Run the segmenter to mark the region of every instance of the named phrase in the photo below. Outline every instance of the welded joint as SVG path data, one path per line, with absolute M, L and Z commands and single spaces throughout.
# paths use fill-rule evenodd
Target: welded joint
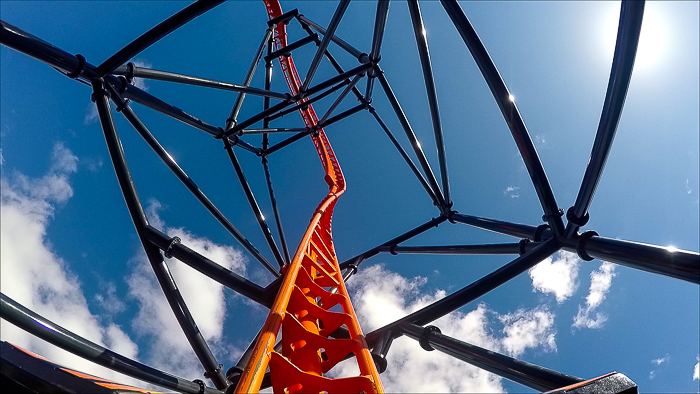
M 90 98 L 92 102 L 96 102 L 97 96 L 95 95 L 111 98 L 111 96 L 110 92 L 106 89 L 104 80 L 102 78 L 98 78 L 96 79 L 100 81 L 99 88 L 93 88 L 93 92 L 90 97 Z
M 127 70 L 127 72 L 125 76 L 127 82 L 131 84 L 134 80 L 135 70 L 135 64 L 132 62 L 128 62 L 126 66 Z
M 170 240 L 169 244 L 165 250 L 164 253 L 165 257 L 169 259 L 173 257 L 172 254 L 172 250 L 175 245 L 180 244 L 181 244 L 181 240 L 179 237 L 175 236 L 170 239 Z
M 578 255 L 582 260 L 587 261 L 591 261 L 595 259 L 589 255 L 585 250 L 586 242 L 594 236 L 600 235 L 594 231 L 590 230 L 583 233 L 579 238 L 578 243 L 576 249 Z
M 449 210 L 446 214 L 447 219 L 451 224 L 455 224 L 458 222 L 453 219 L 453 217 L 454 215 L 459 213 L 458 211 L 454 210 Z
M 427 351 L 431 351 L 435 350 L 430 344 L 430 337 L 435 333 L 441 334 L 441 330 L 438 327 L 430 325 L 425 327 L 421 336 L 419 340 L 419 343 L 422 348 Z
M 590 216 L 588 212 L 586 212 L 584 216 L 579 218 L 580 217 L 575 216 L 574 211 L 574 206 L 573 206 L 568 209 L 566 213 L 566 217 L 569 223 L 573 223 L 574 224 L 579 228 L 585 226 L 588 222 L 590 218 Z
M 64 74 L 68 77 L 72 79 L 76 79 L 80 76 L 84 69 L 86 62 L 86 61 L 85 57 L 80 54 L 75 54 L 77 55 L 74 55 L 78 60 L 79 63 L 77 68 L 74 71 Z
M 527 244 L 531 242 L 529 239 L 525 238 L 523 238 L 519 243 L 519 255 L 521 256 L 526 253 L 526 248 Z
M 550 228 L 549 224 L 540 224 L 536 229 L 533 238 L 535 242 L 542 242 L 542 234 L 543 234 L 545 230 L 550 229 Z
M 389 350 L 393 342 L 395 335 L 392 330 L 386 330 L 383 334 L 378 341 L 370 353 L 379 373 L 382 373 L 386 371 L 388 365 L 387 356 Z
M 564 213 L 563 209 L 560 208 L 554 213 L 550 215 L 545 214 L 542 216 L 542 220 L 545 222 L 549 222 L 550 219 L 555 219 L 564 215 Z
M 394 255 L 398 255 L 398 251 L 397 253 L 395 249 L 398 245 L 396 244 L 394 244 L 390 246 L 389 250 L 390 254 Z
M 212 373 L 205 371 L 203 374 L 204 377 L 208 379 L 210 379 L 221 372 L 223 368 L 223 364 L 218 364 L 218 367 L 212 371 L 210 372 Z
M 193 382 L 199 385 L 199 390 L 198 394 L 204 394 L 206 389 L 206 385 L 205 384 L 202 380 L 198 379 L 193 380 Z

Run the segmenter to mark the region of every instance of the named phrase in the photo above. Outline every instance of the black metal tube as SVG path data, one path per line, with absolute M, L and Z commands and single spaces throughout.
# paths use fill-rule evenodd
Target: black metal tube
M 307 90 L 324 54 L 324 53 L 334 36 L 334 34 L 349 4 L 350 0 L 340 0 L 338 5 L 330 22 L 323 39 L 320 44 L 312 60 L 308 71 L 300 89 L 301 93 Z
M 262 154 L 262 150 L 259 148 L 257 148 L 250 144 L 240 138 L 228 137 L 227 139 L 230 144 L 233 145 L 239 146 L 242 148 L 259 156 Z
M 553 236 L 547 225 L 537 227 L 523 224 L 513 223 L 491 219 L 487 219 L 468 215 L 460 214 L 452 210 L 450 217 L 450 221 L 464 224 L 478 228 L 517 238 L 524 238 L 536 241 L 545 240 Z
M 263 152 L 264 155 L 267 156 L 289 145 L 294 142 L 295 142 L 312 133 L 310 127 L 307 131 L 301 132 L 294 135 L 270 147 Z
M 129 122 L 159 157 L 187 188 L 193 195 L 232 236 L 257 260 L 262 264 L 270 269 L 273 275 L 279 276 L 279 274 L 251 243 L 241 234 L 223 214 L 209 199 L 189 176 L 181 168 L 141 121 L 130 106 L 120 96 L 110 85 L 112 99 L 118 108 L 122 109 L 122 113 Z
M 117 78 L 112 78 L 106 77 L 106 81 L 111 85 L 118 87 L 124 97 L 182 122 L 207 133 L 217 138 L 221 138 L 223 131 L 220 127 L 215 127 L 181 110 L 181 109 L 171 105 L 129 84 L 125 84 Z
M 578 253 L 583 259 L 590 260 L 594 258 L 630 267 L 683 280 L 700 285 L 700 253 L 660 246 L 602 237 L 585 233 L 577 238 L 560 238 L 563 249 Z
M 272 128 L 250 129 L 246 129 L 242 130 L 242 135 L 251 134 L 275 133 L 295 132 L 295 133 L 307 131 L 309 129 L 305 127 L 306 128 Z
M 268 117 L 266 120 L 271 121 L 297 111 L 324 98 L 338 90 L 348 84 L 351 80 L 345 80 L 340 83 L 321 93 L 305 101 L 300 102 L 300 103 L 293 107 L 286 109 Z
M 390 4 L 389 0 L 379 0 L 377 3 L 377 8 L 375 20 L 372 45 L 369 57 L 371 62 L 379 62 L 381 46 L 385 29 L 388 16 L 389 4 Z M 374 78 L 374 69 L 368 75 L 365 97 L 369 101 L 371 101 Z
M 543 167 L 533 143 L 513 99 L 490 56 L 470 22 L 457 2 L 441 0 L 443 6 L 475 60 L 495 99 L 510 130 L 529 173 L 544 212 L 544 216 L 555 236 L 561 236 L 564 232 L 564 226 L 560 211 Z
M 158 248 L 217 282 L 234 291 L 256 302 L 269 308 L 272 303 L 264 297 L 264 288 L 250 281 L 245 278 L 192 250 L 171 237 L 150 225 L 146 225 L 143 231 L 146 239 Z
M 295 102 L 291 100 L 283 101 L 273 106 L 268 108 L 246 120 L 240 123 L 228 130 L 224 133 L 224 137 L 228 137 L 239 132 L 256 123 L 259 121 L 263 120 L 270 115 L 285 108 Z
M 409 323 L 405 323 L 400 326 L 401 332 L 407 336 L 451 356 L 515 382 L 539 391 L 548 391 L 582 382 L 584 379 L 569 375 L 510 357 L 461 341 L 443 334 L 434 329 L 428 329 Z
M 335 77 L 333 77 L 321 83 L 310 88 L 302 94 L 309 96 L 319 92 L 342 81 L 346 79 L 351 78 L 358 74 L 365 72 L 373 67 L 371 64 L 362 64 Z
M 225 0 L 200 0 L 191 4 L 149 30 L 124 47 L 97 67 L 98 76 L 104 76 L 123 64 L 154 43 L 193 19 L 220 4 Z
M 451 207 L 450 192 L 447 166 L 445 148 L 436 91 L 432 69 L 427 39 L 420 9 L 417 0 L 408 0 L 408 6 L 413 26 L 424 78 L 431 117 L 436 144 L 442 184 L 442 189 L 446 208 Z
M 267 185 L 276 225 L 286 264 L 290 264 L 291 262 L 290 256 L 289 252 L 288 247 L 284 233 L 276 199 L 274 193 L 267 157 L 263 157 L 262 162 L 264 169 L 266 181 Z
M 555 238 L 551 238 L 529 252 L 522 255 L 505 265 L 452 294 L 433 303 L 396 321 L 365 335 L 370 346 L 387 330 L 396 331 L 402 323 L 411 323 L 421 325 L 427 324 L 454 311 L 484 295 L 519 275 L 548 257 L 560 248 Z
M 323 124 L 330 116 L 345 98 L 352 89 L 357 83 L 365 74 L 362 73 L 355 76 L 351 82 L 345 88 L 332 104 L 326 112 L 321 118 L 318 123 Z
M 0 316 L 10 323 L 39 338 L 80 357 L 112 370 L 152 384 L 182 393 L 199 394 L 201 388 L 197 383 L 166 373 L 125 357 L 90 341 L 72 332 L 37 314 L 13 300 L 4 294 L 0 294 Z M 220 391 L 205 387 L 204 393 L 213 393 L 224 394 Z
M 349 109 L 335 116 L 334 116 L 322 123 L 319 123 L 317 127 L 320 128 L 324 128 L 340 121 L 352 115 L 357 113 L 362 110 L 367 108 L 367 104 L 361 103 L 356 106 Z
M 518 243 L 496 244 L 474 245 L 457 245 L 435 246 L 381 246 L 379 252 L 388 252 L 394 254 L 432 254 L 455 255 L 490 255 L 513 254 L 521 254 L 521 252 L 527 252 L 539 245 L 539 243 L 527 242 L 522 244 Z
M 373 116 L 383 130 L 391 141 L 409 167 L 426 191 L 436 206 L 438 205 L 438 201 L 433 189 L 429 186 L 422 173 L 418 169 L 406 152 L 377 113 L 374 107 L 370 107 L 369 111 Z
M 429 221 L 390 240 L 378 246 L 352 258 L 340 264 L 340 269 L 343 270 L 347 269 L 354 264 L 355 268 L 364 260 L 374 256 L 380 253 L 380 248 L 382 247 L 396 245 L 420 234 L 431 228 L 436 227 L 448 219 L 443 215 L 442 215 L 435 218 L 433 218 Z
M 369 59 L 367 58 L 367 54 L 363 53 L 345 41 L 334 35 L 331 36 L 331 40 L 354 57 L 361 63 L 367 63 Z M 324 35 L 324 39 L 328 35 L 327 30 L 300 14 L 297 17 L 300 22 L 308 26 L 319 33 Z
M 134 77 L 186 84 L 190 85 L 206 87 L 249 94 L 282 100 L 286 100 L 291 97 L 289 93 L 279 93 L 251 87 L 245 85 L 241 85 L 188 75 L 147 68 L 133 66 L 133 72 L 130 72 L 127 67 L 121 67 L 113 73 L 117 75 L 132 75 Z
M 184 333 L 205 370 L 207 375 L 218 389 L 223 389 L 228 386 L 220 367 L 196 325 L 158 248 L 151 244 L 145 236 L 144 227 L 148 225 L 148 221 L 138 196 L 128 168 L 121 143 L 114 122 L 108 100 L 109 94 L 101 77 L 92 80 L 93 94 L 104 136 L 120 187 L 128 209 L 145 252 L 168 302 Z
M 243 189 L 243 190 L 257 220 L 261 230 L 275 259 L 281 268 L 285 262 L 273 238 L 269 227 L 266 222 L 265 218 L 254 196 L 232 147 L 227 141 L 224 141 L 225 148 Z
M 326 58 L 331 64 L 339 75 L 345 74 L 343 69 L 330 52 L 329 50 L 326 50 L 324 54 Z M 368 103 L 364 96 L 362 95 L 357 87 L 353 87 L 352 90 L 353 93 L 356 97 L 359 102 Z M 368 73 L 372 72 L 372 68 L 368 68 Z M 349 83 L 350 81 L 346 79 L 346 83 Z
M 438 207 L 445 207 L 445 201 L 434 174 L 418 140 L 408 120 L 381 69 L 376 68 L 375 73 L 404 131 L 412 146 L 416 156 L 435 195 L 438 203 Z
M 312 36 L 308 36 L 301 39 L 275 51 L 265 56 L 265 61 L 271 61 L 276 58 L 283 56 L 289 56 L 293 51 L 318 40 L 318 35 L 314 35 Z
M 249 87 L 251 83 L 259 62 L 267 45 L 271 38 L 273 33 L 271 29 L 267 29 L 248 70 L 242 86 Z M 229 129 L 235 125 L 246 95 L 246 94 L 242 92 L 237 95 L 236 100 L 225 126 L 225 129 Z M 263 90 L 269 92 L 269 88 Z M 263 96 L 266 97 L 270 96 Z
M 622 1 L 617 39 L 606 96 L 591 154 L 576 201 L 571 211 L 569 211 L 567 217 L 572 216 L 566 226 L 566 236 L 570 237 L 575 234 L 580 225 L 575 224 L 587 216 L 588 210 L 606 163 L 615 135 L 626 97 L 633 69 L 641 29 L 644 10 L 645 1 Z

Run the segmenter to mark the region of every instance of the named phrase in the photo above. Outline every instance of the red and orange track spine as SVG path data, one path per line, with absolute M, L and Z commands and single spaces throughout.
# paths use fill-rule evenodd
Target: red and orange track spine
M 235 393 L 247 393 L 258 392 L 266 370 L 269 365 L 273 389 L 277 393 L 338 393 L 382 393 L 384 390 L 348 295 L 335 253 L 332 238 L 332 213 L 338 198 L 346 189 L 344 176 L 331 146 L 323 130 L 319 129 L 311 138 L 322 163 L 329 192 L 317 207 L 290 265 L 286 267 L 282 284 L 249 360 L 236 388 Z M 356 358 L 361 376 L 333 379 L 321 376 L 352 353 Z M 291 56 L 279 58 L 283 73 L 292 95 L 297 95 L 302 84 Z M 274 39 L 277 50 L 287 46 L 286 25 L 282 22 L 274 26 Z M 315 127 L 319 119 L 310 104 L 306 109 L 299 110 L 307 127 Z M 281 6 L 277 0 L 263 0 L 270 20 L 282 14 Z M 346 326 L 350 335 L 350 339 L 330 339 L 329 334 L 342 326 Z M 282 329 L 282 354 L 275 352 L 274 347 L 280 328 Z M 342 311 L 333 311 L 339 307 Z

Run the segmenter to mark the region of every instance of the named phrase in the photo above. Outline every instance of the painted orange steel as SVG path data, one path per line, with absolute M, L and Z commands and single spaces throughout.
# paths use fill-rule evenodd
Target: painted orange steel
M 249 360 L 236 388 L 235 393 L 247 393 L 258 392 L 268 365 L 275 393 L 352 393 L 383 393 L 383 388 L 344 284 L 332 241 L 332 213 L 338 198 L 346 189 L 345 179 L 332 148 L 324 132 L 321 128 L 312 139 L 325 173 L 324 179 L 329 187 L 329 192 L 318 206 L 290 265 L 285 267 L 283 282 Z M 355 356 L 360 372 L 359 376 L 335 379 L 324 377 L 325 373 L 351 353 Z M 297 95 L 302 84 L 291 56 L 279 58 L 283 73 L 292 94 Z M 285 47 L 287 43 L 285 22 L 274 26 L 274 39 L 277 49 Z M 314 127 L 319 120 L 313 108 L 309 106 L 299 110 L 307 127 Z M 277 0 L 263 0 L 270 19 L 283 15 Z M 341 326 L 346 326 L 351 339 L 332 339 L 327 336 Z M 282 355 L 273 350 L 280 328 L 282 332 Z

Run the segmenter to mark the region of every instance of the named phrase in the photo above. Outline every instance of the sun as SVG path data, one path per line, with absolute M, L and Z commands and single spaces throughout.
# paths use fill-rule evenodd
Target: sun
M 641 33 L 635 61 L 635 69 L 646 69 L 658 64 L 662 61 L 667 54 L 668 44 L 667 40 L 668 30 L 667 23 L 658 8 L 658 4 L 647 2 L 644 12 Z M 619 7 L 615 7 L 607 16 L 604 26 L 603 36 L 604 48 L 606 55 L 612 57 L 615 47 L 620 13 Z

